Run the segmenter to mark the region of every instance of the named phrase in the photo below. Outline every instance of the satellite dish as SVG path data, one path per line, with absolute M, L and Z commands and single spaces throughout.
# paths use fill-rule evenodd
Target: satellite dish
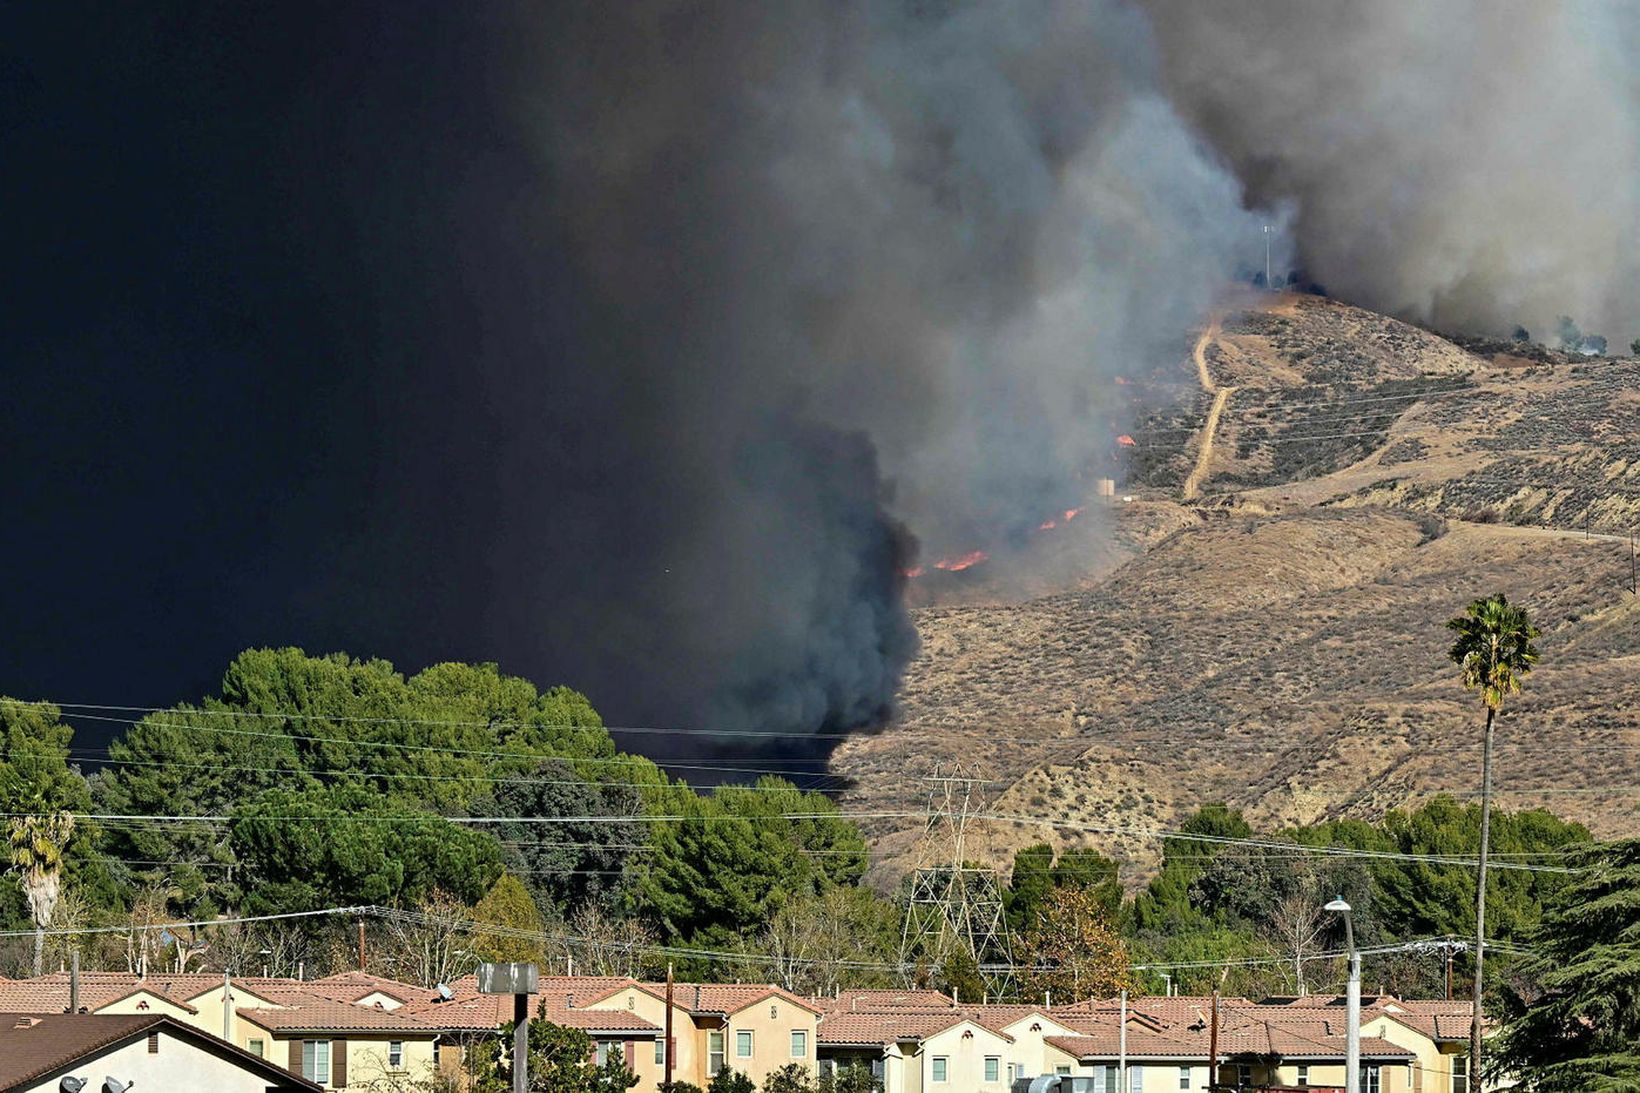
M 162 929 L 160 935 L 160 939 L 163 944 L 168 946 L 174 943 L 176 939 L 174 935 L 167 929 Z
M 440 1001 L 449 1001 L 453 999 L 454 995 L 450 987 L 441 981 L 436 986 L 436 990 Z
M 65 1076 L 60 1080 L 59 1087 L 60 1093 L 81 1093 L 86 1083 L 86 1079 L 73 1076 Z
M 135 1085 L 134 1081 L 129 1083 L 122 1083 L 116 1079 L 110 1076 L 105 1076 L 102 1088 L 102 1093 L 125 1093 Z

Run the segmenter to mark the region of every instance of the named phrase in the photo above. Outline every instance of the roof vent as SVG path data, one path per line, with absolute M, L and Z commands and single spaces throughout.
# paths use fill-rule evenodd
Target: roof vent
M 41 1019 L 37 1017 L 25 1016 L 18 1018 L 13 1027 L 15 1029 L 26 1029 L 34 1027 L 40 1023 Z
M 438 1001 L 444 1002 L 452 1000 L 454 996 L 453 992 L 447 984 L 441 982 L 436 985 L 436 990 L 438 997 Z

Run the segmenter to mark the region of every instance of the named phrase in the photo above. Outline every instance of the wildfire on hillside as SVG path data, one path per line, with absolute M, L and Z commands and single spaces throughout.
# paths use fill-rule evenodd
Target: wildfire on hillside
M 989 552 L 977 549 L 962 554 L 943 557 L 931 563 L 934 569 L 952 573 L 965 571 L 989 560 Z M 1073 521 L 1085 512 L 1085 505 L 1068 509 L 1042 521 L 1036 528 L 1038 532 L 1051 530 Z M 908 579 L 915 579 L 925 575 L 925 566 L 918 565 L 902 571 L 902 575 Z

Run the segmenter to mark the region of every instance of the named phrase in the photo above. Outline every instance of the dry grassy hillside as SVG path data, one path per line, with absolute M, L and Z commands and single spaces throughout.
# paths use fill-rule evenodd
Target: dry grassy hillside
M 1119 834 L 1168 826 L 1206 800 L 1227 800 L 1266 825 L 1344 814 L 1371 815 L 1440 791 L 1466 796 L 1476 790 L 1477 716 L 1446 660 L 1444 621 L 1474 597 L 1500 589 L 1528 605 L 1544 630 L 1542 665 L 1502 724 L 1498 787 L 1505 806 L 1545 805 L 1608 833 L 1640 831 L 1640 737 L 1630 712 L 1640 701 L 1640 607 L 1630 593 L 1632 500 L 1640 497 L 1640 462 L 1631 451 L 1640 404 L 1640 361 L 1569 361 L 1549 353 L 1527 367 L 1474 354 L 1419 329 L 1325 300 L 1287 299 L 1270 312 L 1225 317 L 1203 355 L 1218 385 L 1232 387 L 1195 503 L 1177 501 L 1179 483 L 1201 456 L 1203 399 L 1194 405 L 1195 433 L 1151 432 L 1133 469 L 1145 500 L 1115 507 L 1116 546 L 1088 544 L 1085 572 L 1069 577 L 1061 556 L 1058 593 L 1025 598 L 1005 594 L 1026 579 L 1000 571 L 1019 559 L 996 560 L 917 613 L 924 649 L 906 679 L 898 723 L 838 750 L 833 769 L 854 779 L 850 808 L 889 812 L 922 806 L 930 785 L 920 777 L 966 762 L 990 778 L 989 812 L 970 853 L 997 858 L 1038 839 L 1105 845 L 1140 863 L 1155 855 L 1155 840 Z M 913 864 L 922 827 L 914 820 L 880 820 L 872 831 L 885 878 Z

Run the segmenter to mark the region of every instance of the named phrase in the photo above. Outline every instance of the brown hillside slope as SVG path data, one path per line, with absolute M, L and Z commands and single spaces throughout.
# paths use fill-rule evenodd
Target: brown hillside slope
M 1165 481 L 1145 491 L 1149 538 L 1129 540 L 1136 554 L 1110 571 L 1025 602 L 927 606 L 916 615 L 924 646 L 905 683 L 899 720 L 879 736 L 848 742 L 834 757 L 833 770 L 856 780 L 845 804 L 854 811 L 914 811 L 927 801 L 927 773 L 968 762 L 990 777 L 989 812 L 968 853 L 997 860 L 1026 842 L 1096 843 L 1142 864 L 1158 850 L 1153 838 L 1122 833 L 1169 827 L 1205 800 L 1226 800 L 1267 826 L 1343 814 L 1370 816 L 1438 792 L 1475 793 L 1478 719 L 1446 660 L 1444 621 L 1471 599 L 1501 588 L 1528 606 L 1544 628 L 1542 663 L 1502 726 L 1498 786 L 1504 806 L 1546 805 L 1609 834 L 1640 830 L 1640 728 L 1630 713 L 1640 701 L 1640 609 L 1628 591 L 1631 560 L 1628 542 L 1567 532 L 1588 512 L 1596 529 L 1627 530 L 1628 481 L 1640 468 L 1626 448 L 1640 404 L 1640 367 L 1634 362 L 1559 362 L 1526 370 L 1495 366 L 1425 332 L 1325 301 L 1288 303 L 1283 346 L 1234 332 L 1272 321 L 1270 315 L 1226 319 L 1223 336 L 1243 339 L 1214 360 L 1218 379 L 1269 400 L 1263 417 L 1226 412 L 1202 505 L 1168 502 Z M 881 818 L 871 829 L 884 879 L 914 864 L 921 823 Z M 1366 406 L 1292 408 L 1292 390 L 1346 397 L 1373 390 L 1367 424 L 1316 420 L 1366 412 Z M 1508 475 L 1522 465 L 1559 478 L 1558 492 L 1522 493 Z M 1441 519 L 1435 512 L 1563 524 L 1561 531 Z M 1363 432 L 1364 450 L 1288 438 Z M 1369 347 L 1356 353 L 1334 331 L 1363 330 Z M 1567 481 L 1575 466 L 1605 485 L 1604 492 Z M 1275 454 L 1288 447 L 1324 453 L 1310 460 Z M 1321 355 L 1324 383 L 1302 363 Z M 1380 386 L 1441 381 L 1431 388 Z

